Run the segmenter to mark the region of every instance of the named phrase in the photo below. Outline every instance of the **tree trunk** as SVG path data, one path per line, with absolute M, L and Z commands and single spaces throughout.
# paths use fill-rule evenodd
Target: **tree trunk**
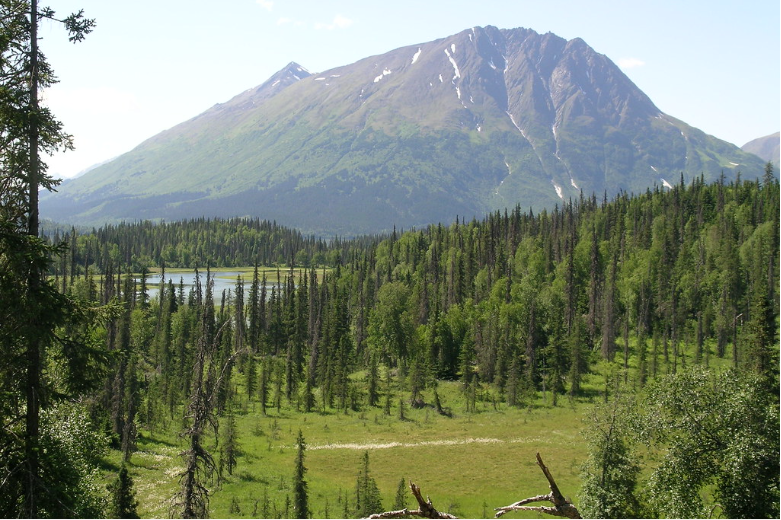
M 25 512 L 29 519 L 38 517 L 37 490 L 40 464 L 38 447 L 40 432 L 41 343 L 36 327 L 31 326 L 29 330 L 27 353 L 26 379 L 25 456 L 27 467 L 27 474 L 25 494 Z M 30 9 L 30 90 L 29 113 L 30 120 L 28 133 L 30 152 L 28 177 L 29 201 L 28 234 L 38 238 L 38 126 L 36 121 L 38 109 L 38 64 L 37 23 L 37 0 L 31 0 Z M 38 292 L 41 282 L 41 274 L 35 266 L 31 266 L 28 275 L 28 298 L 33 299 Z M 38 321 L 33 314 L 31 323 Z M 39 309 L 30 309 L 37 314 Z

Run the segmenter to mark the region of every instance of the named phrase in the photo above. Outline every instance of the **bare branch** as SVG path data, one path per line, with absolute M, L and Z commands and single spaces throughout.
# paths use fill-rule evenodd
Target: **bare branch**
M 496 512 L 495 517 L 498 518 L 511 511 L 534 511 L 544 513 L 553 516 L 576 519 L 581 519 L 580 514 L 576 507 L 562 495 L 550 472 L 543 462 L 538 452 L 536 456 L 538 466 L 540 467 L 549 483 L 550 493 L 527 498 L 508 506 L 496 508 Z M 530 503 L 545 501 L 552 502 L 553 507 L 547 506 L 530 506 L 524 505 Z
M 410 489 L 418 502 L 420 508 L 413 510 L 404 509 L 396 511 L 391 511 L 370 515 L 369 519 L 403 518 L 411 516 L 433 519 L 456 519 L 457 517 L 451 514 L 438 511 L 434 508 L 429 496 L 424 501 L 419 487 L 410 481 Z
M 446 519 L 452 519 L 457 518 L 453 515 L 437 511 L 434 507 L 429 497 L 427 496 L 425 501 L 423 500 L 420 488 L 410 481 L 410 488 L 419 505 L 419 509 L 411 512 L 411 513 L 421 517 L 435 519 L 439 518 Z
M 405 509 L 393 511 L 388 511 L 381 513 L 373 514 L 366 518 L 373 519 L 382 519 L 405 518 L 410 517 L 412 513 L 407 508 L 403 508 Z

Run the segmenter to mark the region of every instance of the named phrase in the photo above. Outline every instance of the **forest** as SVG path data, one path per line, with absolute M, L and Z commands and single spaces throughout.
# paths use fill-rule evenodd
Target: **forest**
M 0 515 L 6 518 L 153 517 L 402 517 L 414 513 L 406 484 L 420 498 L 419 479 L 432 497 L 446 497 L 438 509 L 419 498 L 419 514 L 440 517 L 551 512 L 513 495 L 538 495 L 548 478 L 555 513 L 576 508 L 585 517 L 779 517 L 779 182 L 771 164 L 751 177 L 707 184 L 699 178 L 611 198 L 586 195 L 549 210 L 514 209 L 465 220 L 373 236 L 321 239 L 258 218 L 125 223 L 87 231 L 38 222 L 38 191 L 56 187 L 40 157 L 73 144 L 51 112 L 38 104 L 38 91 L 56 80 L 38 47 L 37 22 L 61 23 L 76 43 L 95 25 L 80 12 L 61 19 L 34 1 L 2 0 L 0 36 L 0 395 Z M 529 450 L 539 450 L 571 498 L 557 494 L 539 455 L 536 468 Z M 215 279 L 224 267 L 241 271 L 229 289 L 215 292 Z
M 592 429 L 609 419 L 624 424 L 628 410 L 651 410 L 654 404 L 628 406 L 625 399 L 641 399 L 647 386 L 659 400 L 676 400 L 655 383 L 679 374 L 674 384 L 701 384 L 736 400 L 735 423 L 721 428 L 752 426 L 746 442 L 761 443 L 754 455 L 768 455 L 762 462 L 738 461 L 769 482 L 763 510 L 723 505 L 754 485 L 719 481 L 725 475 L 697 473 L 700 487 L 715 485 L 727 516 L 773 515 L 778 509 L 778 326 L 779 188 L 770 165 L 763 179 L 706 185 L 701 180 L 614 199 L 583 198 L 550 211 L 494 213 L 482 219 L 349 240 L 317 240 L 265 221 L 215 220 L 109 226 L 84 234 L 52 234 L 50 246 L 60 253 L 49 265 L 47 283 L 92 309 L 114 310 L 86 331 L 94 350 L 75 361 L 55 346 L 49 354 L 53 377 L 58 363 L 76 363 L 83 376 L 76 389 L 54 377 L 46 383 L 53 405 L 67 396 L 68 410 L 130 462 L 141 431 L 180 430 L 188 443 L 175 516 L 208 515 L 209 484 L 220 471 L 212 443 L 219 424 L 232 421 L 239 401 L 255 404 L 260 417 L 284 407 L 305 415 L 358 412 L 434 406 L 439 414 L 453 413 L 439 403 L 438 386 L 456 381 L 466 414 L 488 400 L 519 409 L 530 406 L 545 392 L 554 407 L 592 391 L 606 397 Z M 705 503 L 678 510 L 663 502 L 677 481 L 667 476 L 666 492 L 614 504 L 609 496 L 592 503 L 601 492 L 619 493 L 587 479 L 582 485 L 595 487 L 583 511 L 598 516 L 701 516 Z M 606 478 L 605 459 L 622 452 L 630 475 L 634 466 L 628 446 L 644 435 L 663 435 L 664 425 L 656 432 L 636 432 L 626 423 L 622 435 L 606 438 L 591 450 L 592 477 Z M 151 299 L 145 273 L 188 266 L 205 273 L 186 289 L 170 275 Z M 228 290 L 214 294 L 212 266 L 235 267 L 256 264 Z M 584 377 L 604 370 L 605 363 L 614 368 L 601 389 L 583 389 Z M 766 413 L 748 420 L 746 403 Z M 737 478 L 720 458 L 713 465 Z M 88 516 L 100 516 L 101 509 L 85 509 Z M 636 481 L 621 495 L 633 496 Z M 609 471 L 618 471 L 622 464 L 613 460 Z

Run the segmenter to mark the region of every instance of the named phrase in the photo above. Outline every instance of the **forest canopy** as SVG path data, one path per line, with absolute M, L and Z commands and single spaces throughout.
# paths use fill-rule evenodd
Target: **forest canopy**
M 487 389 L 509 407 L 526 407 L 539 392 L 550 392 L 554 402 L 583 395 L 582 378 L 609 365 L 616 368 L 606 376 L 604 394 L 611 404 L 595 420 L 596 426 L 613 416 L 620 395 L 637 392 L 638 410 L 656 410 L 643 429 L 625 427 L 609 439 L 592 445 L 592 471 L 584 473 L 584 510 L 601 515 L 708 514 L 697 500 L 658 502 L 683 481 L 692 487 L 669 496 L 691 495 L 712 485 L 728 517 L 777 512 L 777 465 L 758 466 L 736 456 L 743 449 L 726 441 L 713 441 L 709 474 L 692 465 L 686 479 L 654 473 L 650 481 L 625 480 L 640 463 L 631 446 L 656 439 L 663 447 L 670 428 L 688 428 L 686 414 L 676 418 L 676 407 L 702 376 L 726 394 L 690 405 L 716 414 L 701 419 L 727 433 L 739 425 L 748 428 L 742 446 L 755 446 L 755 453 L 778 453 L 767 429 L 778 409 L 778 186 L 770 168 L 763 180 L 708 184 L 699 179 L 635 196 L 623 194 L 611 201 L 583 198 L 552 210 L 496 212 L 486 218 L 373 237 L 324 240 L 307 238 L 274 223 L 238 219 L 113 225 L 85 234 L 51 235 L 53 242 L 66 238 L 68 251 L 50 269 L 50 278 L 65 292 L 103 305 L 117 298 L 126 306 L 123 315 L 106 325 L 105 339 L 108 350 L 117 354 L 102 391 L 88 397 L 90 416 L 109 427 L 115 445 L 130 457 L 138 428 L 159 428 L 169 410 L 186 410 L 187 434 L 205 435 L 205 426 L 224 420 L 238 387 L 265 410 L 285 403 L 305 413 L 390 408 L 383 373 L 409 391 L 406 407 L 422 403 L 420 391 L 436 391 L 437 381 L 459 381 L 468 407 Z M 190 289 L 169 279 L 150 299 L 145 273 L 151 268 L 257 265 L 261 261 L 277 265 L 241 275 L 232 289 L 215 295 L 211 275 Z M 623 502 L 615 503 L 616 492 L 592 480 L 607 459 L 629 488 Z M 736 472 L 770 479 L 766 489 L 746 503 L 772 505 L 762 510 L 739 504 L 749 482 L 734 476 Z M 746 416 L 745 403 L 761 396 L 768 414 Z M 193 475 L 214 465 L 206 456 L 193 459 Z M 728 397 L 736 399 L 734 414 L 715 405 Z M 678 394 L 668 394 L 678 384 L 685 385 Z M 695 435 L 688 441 L 700 446 L 703 440 Z M 365 382 L 350 376 L 365 371 Z M 611 449 L 625 454 L 614 460 Z M 685 445 L 670 454 L 685 454 Z M 139 269 L 133 278 L 121 275 Z

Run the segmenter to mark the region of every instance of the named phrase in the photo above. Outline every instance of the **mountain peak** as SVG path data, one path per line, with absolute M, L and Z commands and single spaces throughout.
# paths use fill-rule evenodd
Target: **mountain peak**
M 291 76 L 297 80 L 300 80 L 310 76 L 311 74 L 307 69 L 292 60 L 290 63 L 289 63 L 273 76 L 269 80 L 269 81 L 273 79 L 278 76 Z
M 252 110 L 278 94 L 288 87 L 312 75 L 303 67 L 295 62 L 290 62 L 260 85 L 249 89 L 237 95 L 225 103 L 217 104 L 208 111 L 194 119 L 199 119 L 205 116 L 215 116 L 222 113 L 230 113 L 235 115 Z
M 265 82 L 150 140 L 134 150 L 76 180 L 42 202 L 42 216 L 70 222 L 154 218 L 170 220 L 200 216 L 258 216 L 317 233 L 371 233 L 396 226 L 409 227 L 454 220 L 456 215 L 471 217 L 506 207 L 550 207 L 581 195 L 638 191 L 671 184 L 683 173 L 686 178 L 718 179 L 723 171 L 728 179 L 740 170 L 745 177 L 762 174 L 761 160 L 663 113 L 611 60 L 577 38 L 568 41 L 552 33 L 540 34 L 527 28 L 501 29 L 491 26 L 471 28 L 441 39 L 400 48 L 314 75 L 292 61 Z
M 270 97 L 287 87 L 311 75 L 307 69 L 295 62 L 290 62 L 258 87 L 250 89 L 256 96 L 261 95 L 264 97 Z

